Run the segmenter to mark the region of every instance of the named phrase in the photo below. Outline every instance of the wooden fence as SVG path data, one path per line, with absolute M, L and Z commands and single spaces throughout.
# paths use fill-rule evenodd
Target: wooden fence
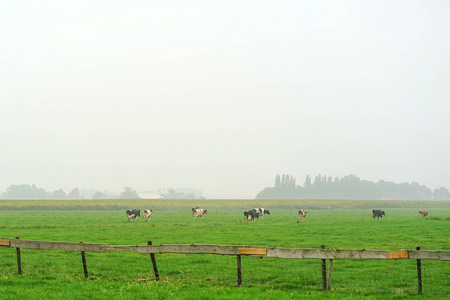
M 261 257 L 281 258 L 290 259 L 322 259 L 322 286 L 323 290 L 330 289 L 333 260 L 342 259 L 360 259 L 364 260 L 371 259 L 393 260 L 402 259 L 417 259 L 418 293 L 422 292 L 421 260 L 431 260 L 450 261 L 450 251 L 422 251 L 419 246 L 414 250 L 394 250 L 396 251 L 382 250 L 352 249 L 326 249 L 323 244 L 320 249 L 287 248 L 271 247 L 261 247 L 237 245 L 190 244 L 170 244 L 152 245 L 152 241 L 148 241 L 148 245 L 116 245 L 102 244 L 44 241 L 26 240 L 22 240 L 16 237 L 16 239 L 0 238 L 0 247 L 16 248 L 17 252 L 18 273 L 22 275 L 21 266 L 21 256 L 20 249 L 57 250 L 81 252 L 84 273 L 85 277 L 88 277 L 87 265 L 85 252 L 99 252 L 122 251 L 135 252 L 145 254 L 150 254 L 155 275 L 155 279 L 159 281 L 159 274 L 156 261 L 155 254 L 171 253 L 190 254 L 204 254 L 233 255 L 237 256 L 237 282 L 239 287 L 242 283 L 241 266 L 241 255 Z M 326 260 L 329 260 L 328 271 L 328 278 L 327 275 Z

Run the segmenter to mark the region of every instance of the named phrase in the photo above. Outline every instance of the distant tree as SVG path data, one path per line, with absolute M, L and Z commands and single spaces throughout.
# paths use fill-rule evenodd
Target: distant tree
M 51 198 L 54 199 L 59 199 L 61 200 L 66 199 L 66 195 L 67 196 L 65 192 L 61 189 L 55 191 L 51 194 Z
M 124 191 L 120 194 L 120 198 L 123 199 L 139 199 L 138 193 L 133 189 L 130 187 L 124 187 Z
M 278 174 L 275 179 L 275 183 L 274 187 L 276 188 L 280 188 L 281 184 L 281 182 L 280 175 Z
M 100 191 L 98 191 L 94 193 L 92 197 L 92 199 L 102 199 L 103 197 L 103 193 Z
M 257 199 L 273 199 L 277 198 L 288 199 L 295 199 L 300 198 L 301 188 L 296 186 L 296 181 L 294 177 L 290 175 L 286 174 L 277 175 L 275 179 L 275 183 L 274 187 L 267 187 L 256 196 Z
M 310 188 L 312 184 L 311 177 L 308 175 L 306 175 L 304 186 L 307 190 L 308 189 Z
M 448 189 L 443 187 L 440 187 L 440 189 L 435 189 L 433 192 L 433 199 L 436 200 L 450 200 L 450 194 Z
M 75 200 L 81 199 L 80 198 L 80 192 L 78 188 L 75 188 L 67 194 L 66 199 Z
M 196 199 L 196 197 L 194 193 L 189 193 L 187 194 L 186 194 L 185 198 L 188 199 Z
M 23 184 L 21 185 L 12 185 L 7 188 L 6 190 L 7 191 L 2 194 L 2 198 L 7 199 L 46 199 L 50 198 L 50 193 L 41 188 L 37 188 L 34 184 L 32 185 Z
M 419 184 L 415 182 L 398 184 L 381 180 L 375 183 L 367 180 L 362 180 L 353 174 L 345 176 L 341 178 L 328 176 L 316 175 L 313 183 L 311 183 L 311 177 L 307 174 L 303 188 L 300 186 L 295 186 L 295 179 L 289 175 L 283 174 L 282 176 L 278 175 L 275 179 L 275 186 L 265 188 L 257 194 L 256 199 L 333 199 L 390 200 L 428 200 L 432 199 L 439 200 L 450 200 L 450 194 L 448 189 L 442 187 L 432 192 L 428 187 Z

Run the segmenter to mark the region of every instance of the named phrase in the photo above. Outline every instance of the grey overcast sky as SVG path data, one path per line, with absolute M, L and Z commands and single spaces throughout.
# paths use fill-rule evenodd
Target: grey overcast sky
M 139 191 L 166 188 L 190 187 L 201 189 L 207 198 L 254 198 L 263 188 L 273 185 L 276 174 L 291 174 L 303 185 L 306 174 L 339 177 L 352 174 L 369 181 L 418 182 L 431 188 L 450 187 L 450 1 L 427 0 L 385 1 L 282 1 L 210 1 L 50 1 L 2 1 L 0 7 L 0 193 L 13 184 L 33 184 L 50 191 L 62 188 L 66 192 L 77 187 L 121 192 L 126 185 Z

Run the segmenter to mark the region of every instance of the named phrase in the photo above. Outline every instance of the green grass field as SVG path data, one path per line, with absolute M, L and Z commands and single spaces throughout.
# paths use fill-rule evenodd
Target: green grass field
M 299 248 L 319 248 L 322 244 L 328 248 L 389 250 L 414 249 L 418 246 L 423 250 L 450 250 L 450 202 L 386 201 L 281 200 L 273 201 L 243 200 L 94 200 L 72 201 L 4 201 L 0 201 L 0 237 L 69 242 L 104 243 L 115 245 L 146 245 L 149 239 L 155 244 L 212 244 Z M 423 260 L 423 295 L 417 295 L 416 260 L 393 261 L 377 260 L 335 260 L 333 266 L 333 280 L 331 291 L 322 291 L 320 260 L 301 260 L 242 257 L 243 286 L 237 287 L 236 256 L 164 254 L 156 255 L 161 281 L 155 281 L 149 255 L 125 252 L 86 253 L 90 278 L 84 279 L 80 253 L 22 249 L 23 275 L 17 275 L 16 250 L 11 248 L 0 248 L 0 293 L 3 299 L 59 299 L 66 297 L 73 299 L 108 299 L 120 297 L 126 299 L 152 298 L 161 299 L 276 299 L 321 298 L 354 299 L 365 298 L 380 299 L 421 298 L 446 299 L 450 293 L 450 262 Z M 129 208 L 153 208 L 154 214 L 147 224 L 143 218 L 127 223 L 125 212 Z M 243 211 L 255 207 L 270 209 L 271 215 L 252 223 L 244 221 Z M 208 208 L 208 214 L 202 219 L 193 220 L 189 209 L 194 206 Z M 381 219 L 372 219 L 371 209 L 386 210 L 386 216 Z M 300 207 L 309 211 L 305 220 L 299 220 L 296 213 Z M 418 218 L 418 211 L 424 209 L 429 211 L 428 218 Z

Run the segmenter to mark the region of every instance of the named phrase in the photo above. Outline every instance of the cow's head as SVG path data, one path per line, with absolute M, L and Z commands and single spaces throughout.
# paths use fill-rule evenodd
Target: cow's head
M 264 213 L 268 215 L 270 215 L 270 211 L 269 210 L 265 210 Z
M 203 215 L 206 214 L 207 214 L 207 210 L 205 208 L 203 211 Z
M 381 211 L 383 212 L 380 214 L 385 215 L 385 211 Z

